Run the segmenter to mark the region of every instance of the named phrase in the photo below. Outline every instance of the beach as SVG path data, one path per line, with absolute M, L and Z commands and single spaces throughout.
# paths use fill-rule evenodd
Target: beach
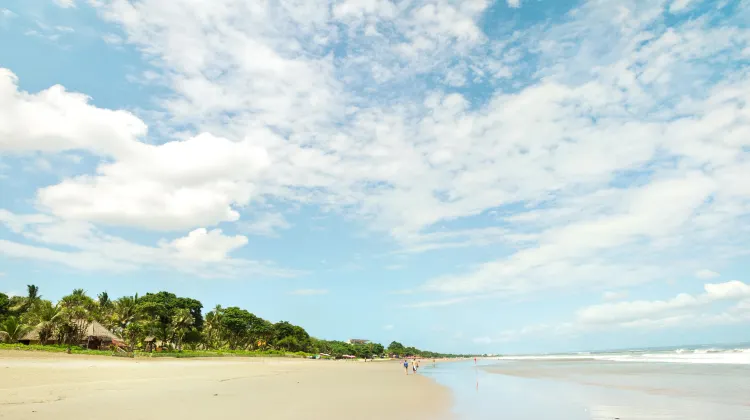
M 275 358 L 150 359 L 146 358 L 130 359 L 31 352 L 0 351 L 0 418 L 17 420 L 53 418 L 63 420 L 94 416 L 110 419 L 146 419 L 161 418 L 204 419 L 217 417 L 234 418 L 254 417 L 280 419 L 318 418 L 337 419 L 367 419 L 400 418 L 434 420 L 450 418 L 451 392 L 423 375 L 405 375 L 399 361 L 377 363 Z
M 460 419 L 482 420 L 486 419 L 523 420 L 549 419 L 564 420 L 600 420 L 609 419 L 650 420 L 750 420 L 750 354 L 746 349 L 698 353 L 677 351 L 658 353 L 532 356 L 479 361 L 476 367 L 473 362 L 440 365 L 433 369 L 425 369 L 424 373 L 454 391 L 453 415 Z

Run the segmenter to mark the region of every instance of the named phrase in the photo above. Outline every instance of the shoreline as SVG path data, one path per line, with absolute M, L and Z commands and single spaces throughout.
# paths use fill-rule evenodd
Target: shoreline
M 405 375 L 400 365 L 384 363 L 352 363 L 276 357 L 262 358 L 194 358 L 190 359 L 152 358 L 129 359 L 97 356 L 2 350 L 0 354 L 0 418 L 19 419 L 55 418 L 61 420 L 70 420 L 94 413 L 105 413 L 109 419 L 146 419 L 165 416 L 186 419 L 203 419 L 218 416 L 235 417 L 256 416 L 268 418 L 295 419 L 309 417 L 337 419 L 359 418 L 363 419 L 398 418 L 425 419 L 451 419 L 452 397 L 450 389 L 423 375 Z

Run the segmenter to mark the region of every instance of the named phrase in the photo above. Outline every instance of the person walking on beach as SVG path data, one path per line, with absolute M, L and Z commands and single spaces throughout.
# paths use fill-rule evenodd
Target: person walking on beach
M 412 369 L 414 374 L 416 374 L 417 371 L 417 367 L 415 363 L 415 361 L 413 358 L 412 363 Z
M 406 375 L 408 375 L 408 368 L 409 362 L 408 364 L 408 359 L 405 359 L 403 365 L 404 366 Z
M 415 371 L 419 369 L 419 360 L 416 361 L 416 366 Z

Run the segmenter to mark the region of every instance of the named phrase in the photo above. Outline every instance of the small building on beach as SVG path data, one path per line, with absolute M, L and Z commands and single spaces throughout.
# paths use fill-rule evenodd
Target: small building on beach
M 91 321 L 88 325 L 80 343 L 78 344 L 89 349 L 108 349 L 111 345 L 120 346 L 125 346 L 124 340 L 96 321 Z M 35 344 L 40 344 L 39 328 L 35 328 L 19 339 L 18 342 L 26 345 Z M 48 341 L 49 344 L 56 344 L 57 340 L 53 339 Z
M 349 344 L 366 344 L 370 343 L 370 340 L 362 339 L 351 339 L 347 340 L 348 345 Z

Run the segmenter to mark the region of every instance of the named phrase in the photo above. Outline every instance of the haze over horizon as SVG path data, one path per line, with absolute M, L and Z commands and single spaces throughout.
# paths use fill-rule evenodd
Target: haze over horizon
M 287 320 L 304 327 L 312 336 L 329 339 L 365 338 L 387 344 L 393 340 L 432 351 L 463 353 L 531 353 L 750 341 L 750 0 L 172 0 L 5 0 L 0 13 L 0 292 L 24 295 L 26 284 L 36 284 L 45 298 L 54 300 L 77 288 L 114 297 L 165 290 L 202 301 L 205 311 L 216 305 L 239 306 L 272 321 Z

